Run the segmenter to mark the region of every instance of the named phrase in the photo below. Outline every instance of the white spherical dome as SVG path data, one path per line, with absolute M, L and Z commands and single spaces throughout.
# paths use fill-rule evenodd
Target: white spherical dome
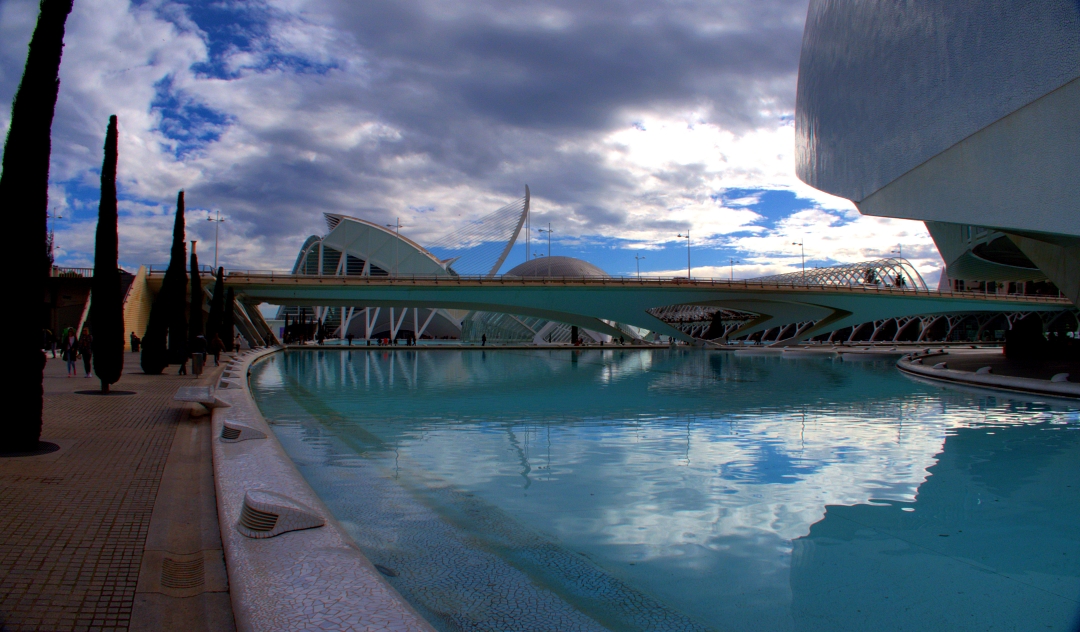
M 603 278 L 610 277 L 607 273 L 590 263 L 580 259 L 562 256 L 552 256 L 550 257 L 539 257 L 525 262 L 508 271 L 504 276 L 527 277 L 599 277 Z

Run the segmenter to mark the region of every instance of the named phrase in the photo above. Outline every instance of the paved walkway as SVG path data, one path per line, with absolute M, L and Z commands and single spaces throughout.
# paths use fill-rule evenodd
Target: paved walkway
M 125 375 L 112 389 L 135 391 L 134 395 L 95 396 L 75 394 L 77 390 L 99 388 L 97 379 L 67 378 L 63 361 L 49 359 L 45 372 L 45 415 L 42 439 L 61 445 L 61 450 L 42 456 L 0 459 L 0 627 L 5 630 L 126 630 L 130 627 L 140 573 L 162 477 L 179 428 L 188 421 L 187 407 L 171 400 L 178 386 L 208 383 L 209 373 L 200 380 L 177 375 L 143 376 L 135 353 L 125 355 Z

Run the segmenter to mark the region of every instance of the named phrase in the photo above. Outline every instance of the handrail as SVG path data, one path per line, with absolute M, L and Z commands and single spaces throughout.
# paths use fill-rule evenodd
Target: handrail
M 50 270 L 50 277 L 81 277 L 88 278 L 93 277 L 94 269 L 93 267 L 70 267 L 52 266 Z
M 415 284 L 419 282 L 430 282 L 434 284 L 481 285 L 497 280 L 502 284 L 512 281 L 524 285 L 546 285 L 554 283 L 585 285 L 605 285 L 615 282 L 626 285 L 698 288 L 776 289 L 818 292 L 854 292 L 909 296 L 928 296 L 964 299 L 989 299 L 1016 302 L 1028 302 L 1072 305 L 1068 299 L 1054 296 L 986 293 L 975 291 L 945 291 L 916 289 L 910 286 L 900 287 L 885 285 L 859 284 L 845 285 L 786 283 L 764 280 L 744 279 L 738 280 L 707 278 L 625 276 L 621 277 L 600 276 L 524 277 L 502 275 L 493 278 L 485 275 L 405 275 L 365 276 L 341 274 L 335 275 L 296 275 L 273 270 L 226 270 L 226 277 L 235 282 L 245 278 L 253 281 L 268 279 L 274 282 L 298 282 L 310 280 L 322 283 L 337 281 L 344 283 L 371 285 Z M 164 275 L 164 270 L 148 270 L 148 276 Z

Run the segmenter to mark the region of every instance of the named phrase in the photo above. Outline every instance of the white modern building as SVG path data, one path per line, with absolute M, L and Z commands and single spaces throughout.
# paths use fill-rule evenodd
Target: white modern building
M 952 279 L 1011 281 L 1050 280 L 1076 304 L 1080 304 L 1080 5 L 1074 0 L 952 2 L 948 0 L 916 0 L 912 2 L 811 0 L 802 45 L 796 108 L 797 176 L 815 188 L 852 200 L 863 214 L 923 220 L 938 245 Z
M 292 269 L 293 274 L 332 276 L 457 277 L 463 275 L 493 277 L 504 263 L 528 218 L 530 194 L 527 186 L 525 196 L 478 220 L 472 221 L 426 248 L 402 234 L 396 225 L 385 226 L 367 220 L 340 214 L 325 214 L 328 231 L 324 236 L 313 235 L 307 238 L 302 246 Z M 460 338 L 467 310 L 416 307 L 404 308 L 314 306 L 306 307 L 293 304 L 279 308 L 276 321 L 311 317 L 323 324 L 331 335 L 343 338 L 349 334 L 358 339 L 413 337 Z M 450 255 L 441 258 L 434 251 Z

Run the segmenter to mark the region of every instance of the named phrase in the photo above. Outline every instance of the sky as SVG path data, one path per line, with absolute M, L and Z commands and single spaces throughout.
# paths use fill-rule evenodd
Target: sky
M 811 267 L 881 258 L 900 250 L 933 286 L 943 263 L 920 222 L 861 216 L 850 202 L 810 188 L 794 176 L 794 113 L 798 60 L 808 0 L 539 0 L 525 4 L 486 0 L 226 0 L 205 2 L 77 0 L 67 25 L 53 140 L 49 204 L 58 265 L 91 266 L 105 128 L 111 113 L 119 118 L 120 260 L 124 268 L 167 263 L 176 193 L 186 190 L 188 239 L 198 239 L 201 263 L 213 263 L 214 225 L 207 216 L 220 212 L 219 262 L 234 269 L 289 269 L 307 235 L 326 233 L 323 212 L 344 213 L 384 224 L 400 221 L 402 234 L 424 244 L 521 196 L 531 186 L 533 227 L 552 225 L 551 254 L 580 257 L 615 275 L 686 275 L 688 230 L 693 277 L 744 278 L 786 272 Z M 36 0 L 1 0 L 0 5 L 0 101 L 9 105 L 18 86 L 38 8 Z M 505 269 L 526 260 L 523 242 L 508 257 Z M 6 138 L 11 106 L 0 107 L 0 127 Z M 532 254 L 547 254 L 547 244 L 534 234 Z

